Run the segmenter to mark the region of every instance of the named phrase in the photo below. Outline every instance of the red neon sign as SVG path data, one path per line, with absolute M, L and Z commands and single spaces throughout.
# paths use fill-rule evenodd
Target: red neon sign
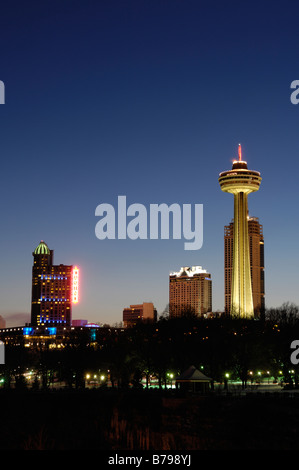
M 76 266 L 73 268 L 72 275 L 72 303 L 78 303 L 79 298 L 78 294 L 79 282 L 79 270 Z

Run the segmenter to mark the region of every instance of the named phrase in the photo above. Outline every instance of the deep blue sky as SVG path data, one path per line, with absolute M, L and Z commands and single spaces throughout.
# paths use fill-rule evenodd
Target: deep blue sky
M 299 107 L 290 103 L 290 83 L 299 77 L 299 33 L 296 1 L 194 1 L 184 0 L 82 1 L 2 1 L 0 8 L 0 79 L 5 83 L 6 103 L 0 106 L 1 207 L 0 258 L 0 314 L 11 324 L 22 324 L 30 312 L 32 252 L 42 238 L 53 249 L 55 264 L 78 264 L 81 270 L 81 303 L 73 309 L 73 317 L 113 324 L 122 320 L 122 309 L 133 303 L 152 301 L 160 314 L 168 302 L 168 273 L 185 265 L 201 265 L 211 273 L 213 281 L 213 309 L 224 309 L 224 292 L 223 228 L 233 217 L 233 197 L 220 191 L 218 180 L 219 172 L 230 168 L 240 142 L 249 168 L 261 171 L 263 179 L 260 191 L 248 197 L 250 214 L 259 218 L 264 227 L 266 274 L 266 307 L 278 306 L 287 301 L 299 303 L 298 274 L 298 233 Z M 199 251 L 185 251 L 183 240 L 99 241 L 95 235 L 95 210 L 98 204 L 106 202 L 116 205 L 117 195 L 127 195 L 128 204 L 138 202 L 148 207 L 152 203 L 204 204 L 204 245 Z

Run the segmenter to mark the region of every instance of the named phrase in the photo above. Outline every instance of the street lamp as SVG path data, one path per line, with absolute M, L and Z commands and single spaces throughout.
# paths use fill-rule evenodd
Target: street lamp
M 172 387 L 172 383 L 173 375 L 171 372 L 170 376 L 171 382 L 171 389 Z
M 227 390 L 228 387 L 229 373 L 225 373 L 225 387 Z

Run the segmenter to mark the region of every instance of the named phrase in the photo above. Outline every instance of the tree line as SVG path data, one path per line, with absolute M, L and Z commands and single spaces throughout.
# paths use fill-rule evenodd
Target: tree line
M 265 317 L 259 320 L 232 319 L 228 317 L 218 316 L 209 319 L 199 318 L 190 311 L 185 311 L 180 318 L 171 318 L 164 314 L 155 322 L 143 322 L 127 329 L 96 328 L 91 338 L 89 329 L 82 329 L 81 333 L 71 334 L 63 340 L 63 347 L 37 346 L 28 349 L 21 341 L 19 345 L 7 345 L 5 351 L 5 365 L 1 366 L 0 372 L 4 386 L 9 387 L 14 380 L 16 386 L 25 386 L 25 372 L 31 369 L 40 380 L 36 382 L 36 386 L 47 388 L 55 380 L 64 382 L 70 388 L 84 387 L 86 383 L 86 374 L 103 374 L 102 386 L 106 386 L 108 377 L 111 387 L 120 388 L 135 387 L 140 388 L 142 379 L 145 388 L 149 387 L 151 378 L 155 377 L 159 388 L 165 387 L 171 373 L 173 379 L 190 366 L 194 365 L 215 382 L 225 382 L 227 374 L 233 380 L 241 380 L 244 387 L 255 377 L 258 370 L 262 375 L 268 374 L 276 380 L 282 380 L 290 386 L 297 386 L 298 378 L 298 367 L 290 362 L 290 346 L 293 340 L 299 339 L 299 308 L 292 304 L 286 303 L 279 308 L 266 310 Z

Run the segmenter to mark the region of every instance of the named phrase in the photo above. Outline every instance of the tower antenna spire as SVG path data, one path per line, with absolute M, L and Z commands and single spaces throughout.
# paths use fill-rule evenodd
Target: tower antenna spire
M 239 161 L 242 161 L 242 153 L 241 144 L 239 143 L 238 147 Z

